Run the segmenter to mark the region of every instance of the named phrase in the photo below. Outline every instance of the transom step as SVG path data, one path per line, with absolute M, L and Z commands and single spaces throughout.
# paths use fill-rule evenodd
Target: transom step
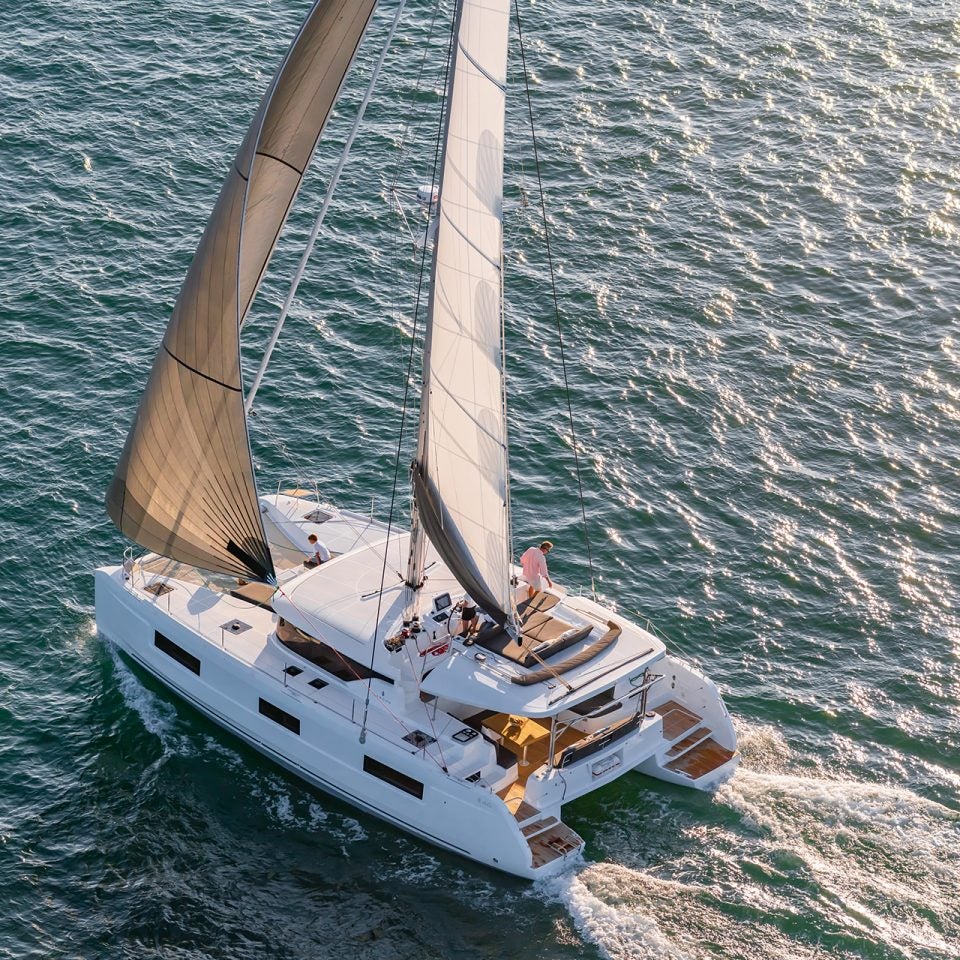
M 559 822 L 556 817 L 550 816 L 542 820 L 538 820 L 523 827 L 521 831 L 525 837 L 529 839 L 538 835 L 550 829 Z
M 702 718 L 674 700 L 669 700 L 651 709 L 662 717 L 663 725 L 663 735 L 666 740 L 673 741 L 685 734 L 701 722 Z
M 667 750 L 667 757 L 675 757 L 680 754 L 685 752 L 704 740 L 711 735 L 712 731 L 705 727 L 698 727 Z
M 568 856 L 583 847 L 584 842 L 578 835 L 563 823 L 557 822 L 545 831 L 528 838 L 528 842 L 531 852 L 532 864 L 536 868 L 559 858 Z
M 665 765 L 667 769 L 683 774 L 695 780 L 711 772 L 726 763 L 735 756 L 734 752 L 725 748 L 712 738 L 708 738 Z

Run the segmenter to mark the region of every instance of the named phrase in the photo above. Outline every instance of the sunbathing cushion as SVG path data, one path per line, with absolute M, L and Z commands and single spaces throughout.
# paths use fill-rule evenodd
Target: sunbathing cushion
M 519 685 L 530 685 L 553 678 L 558 674 L 564 674 L 587 662 L 611 645 L 620 635 L 622 631 L 620 627 L 612 621 L 607 621 L 608 630 L 602 637 L 575 654 L 555 664 L 544 666 L 537 670 L 532 670 L 521 676 L 510 677 L 512 682 Z

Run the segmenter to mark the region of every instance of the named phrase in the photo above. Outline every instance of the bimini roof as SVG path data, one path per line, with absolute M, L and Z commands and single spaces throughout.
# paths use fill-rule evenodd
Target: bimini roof
M 395 632 L 402 620 L 405 596 L 403 577 L 409 553 L 409 534 L 405 532 L 370 544 L 363 548 L 336 558 L 283 585 L 274 596 L 273 605 L 278 614 L 312 636 L 335 646 L 344 653 L 366 662 L 370 657 L 370 645 L 375 635 L 381 640 Z M 458 591 L 456 582 L 431 548 L 427 556 L 426 573 L 430 592 Z M 381 595 L 381 578 L 385 587 Z M 382 646 L 376 652 L 380 657 Z
M 614 642 L 579 666 L 562 674 L 562 679 L 552 677 L 530 685 L 517 684 L 512 678 L 527 676 L 531 671 L 478 646 L 469 647 L 448 656 L 424 678 L 420 687 L 426 693 L 474 705 L 481 709 L 532 717 L 553 716 L 560 710 L 571 707 L 611 687 L 625 675 L 632 677 L 642 675 L 643 670 L 664 655 L 665 647 L 657 638 L 628 621 L 617 618 L 615 622 L 622 632 Z

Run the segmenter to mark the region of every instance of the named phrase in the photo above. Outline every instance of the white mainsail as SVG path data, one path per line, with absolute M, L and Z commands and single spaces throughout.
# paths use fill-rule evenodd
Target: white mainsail
M 507 436 L 504 398 L 502 316 L 502 213 L 505 92 L 510 0 L 460 0 L 438 206 L 430 306 L 425 345 L 421 423 L 414 486 L 418 518 L 451 572 L 485 610 L 502 622 L 511 616 Z

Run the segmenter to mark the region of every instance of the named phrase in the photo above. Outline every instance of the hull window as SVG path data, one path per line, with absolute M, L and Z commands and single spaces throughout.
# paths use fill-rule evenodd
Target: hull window
M 298 735 L 300 734 L 300 719 L 294 716 L 260 697 L 259 702 L 259 713 L 272 720 L 292 732 Z
M 360 679 L 376 678 L 390 684 L 394 682 L 391 678 L 372 670 L 319 640 L 307 634 L 281 617 L 276 628 L 276 636 L 285 647 L 341 680 L 348 682 Z
M 157 631 L 154 640 L 155 647 L 180 664 L 199 676 L 201 669 L 201 660 L 190 653 L 168 638 Z
M 365 755 L 363 766 L 364 771 L 422 800 L 424 784 L 370 757 Z

